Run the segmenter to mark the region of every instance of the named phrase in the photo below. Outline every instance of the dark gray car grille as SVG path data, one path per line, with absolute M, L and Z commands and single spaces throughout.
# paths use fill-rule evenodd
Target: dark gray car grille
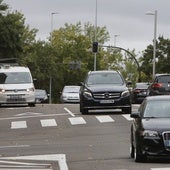
M 101 92 L 99 93 L 93 93 L 93 97 L 96 99 L 113 99 L 120 98 L 120 92 Z
M 163 132 L 162 136 L 163 136 L 164 145 L 166 150 L 170 151 L 170 131 L 166 131 L 168 132 Z

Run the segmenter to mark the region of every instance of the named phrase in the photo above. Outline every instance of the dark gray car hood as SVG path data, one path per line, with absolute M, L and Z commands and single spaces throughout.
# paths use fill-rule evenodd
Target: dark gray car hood
M 105 85 L 101 84 L 103 85 L 95 85 L 87 86 L 88 89 L 93 92 L 99 92 L 106 91 L 113 92 L 111 91 L 116 92 L 121 92 L 129 89 L 124 85 Z
M 169 130 L 170 132 L 170 118 L 149 118 L 151 119 L 147 118 L 149 119 L 142 119 L 142 125 L 144 129 L 151 129 L 161 131 L 165 130 Z

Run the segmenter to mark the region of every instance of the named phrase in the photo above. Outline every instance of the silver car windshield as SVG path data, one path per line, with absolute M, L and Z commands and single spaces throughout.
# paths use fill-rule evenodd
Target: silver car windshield
M 117 84 L 121 85 L 120 84 L 122 85 L 124 83 L 121 76 L 117 73 L 97 73 L 93 74 L 89 75 L 89 76 L 86 83 L 88 84 L 86 85 L 93 85 L 108 84 Z
M 7 72 L 9 73 L 5 72 L 7 73 L 0 73 L 0 84 L 18 84 L 31 83 L 31 77 L 29 73 L 30 72 Z
M 170 105 L 169 103 L 170 101 L 166 101 L 165 100 L 161 101 L 152 101 L 148 102 L 146 106 L 144 111 L 143 118 L 163 118 L 170 117 Z

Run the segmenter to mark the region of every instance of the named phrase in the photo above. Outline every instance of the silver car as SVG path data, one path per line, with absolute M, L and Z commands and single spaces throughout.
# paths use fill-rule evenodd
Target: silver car
M 79 103 L 80 100 L 79 95 L 80 86 L 71 85 L 69 86 L 64 86 L 64 87 L 61 94 L 60 99 L 62 103 Z

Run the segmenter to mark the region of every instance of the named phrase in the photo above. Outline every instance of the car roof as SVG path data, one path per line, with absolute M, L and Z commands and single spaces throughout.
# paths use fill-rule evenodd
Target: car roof
M 151 101 L 159 101 L 166 100 L 170 100 L 170 95 L 158 95 L 156 96 L 150 96 L 146 97 L 146 100 Z
M 155 77 L 162 76 L 170 76 L 170 74 L 168 73 L 162 73 L 160 74 L 156 74 Z
M 100 70 L 96 71 L 89 71 L 88 75 L 89 74 L 102 73 L 118 73 L 118 71 L 112 70 Z
M 28 67 L 20 66 L 12 66 L 6 65 L 8 66 L 1 66 L 0 71 L 1 72 L 30 72 Z

